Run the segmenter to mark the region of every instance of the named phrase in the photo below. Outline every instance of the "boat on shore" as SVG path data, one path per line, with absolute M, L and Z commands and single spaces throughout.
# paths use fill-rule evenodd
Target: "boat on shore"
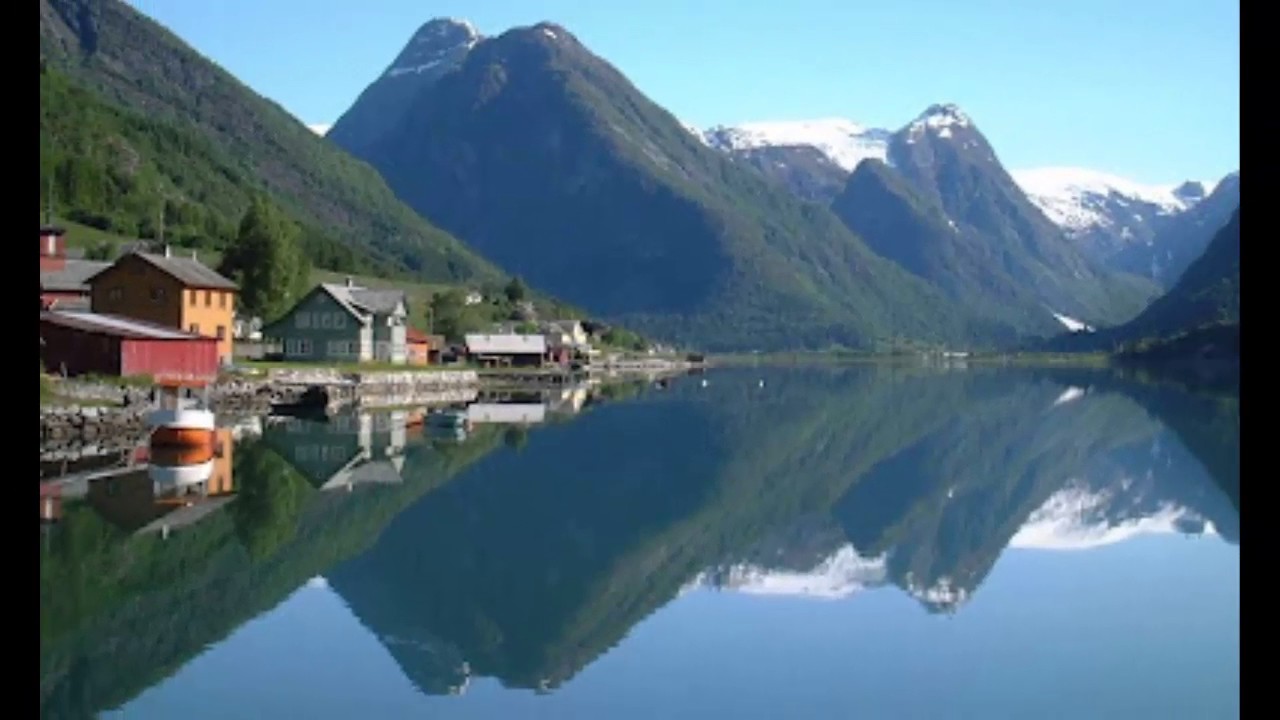
M 205 398 L 195 398 L 190 395 L 194 384 L 173 383 L 158 386 L 158 408 L 147 415 L 147 426 L 151 429 L 150 443 L 152 447 L 212 447 L 215 439 L 216 421 L 214 412 L 210 410 L 207 396 L 208 386 L 203 385 Z

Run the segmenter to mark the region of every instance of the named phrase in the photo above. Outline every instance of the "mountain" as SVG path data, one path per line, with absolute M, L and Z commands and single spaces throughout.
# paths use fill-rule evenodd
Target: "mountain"
M 58 149 L 64 136 L 47 134 L 42 116 L 42 195 L 51 174 L 74 186 L 82 177 L 91 188 L 109 184 L 116 194 L 93 200 L 116 214 L 137 187 L 179 205 L 220 207 L 218 223 L 235 225 L 254 191 L 264 191 L 301 224 L 310 239 L 323 238 L 379 259 L 380 263 L 425 280 L 446 281 L 502 278 L 496 268 L 399 201 L 373 169 L 321 138 L 275 103 L 260 96 L 159 25 L 119 0 L 41 0 L 42 100 L 46 73 L 63 76 L 75 94 L 65 121 L 82 147 Z M 114 118 L 83 129 L 75 120 L 81 103 L 87 102 Z M 101 157 L 88 164 L 76 160 L 87 148 Z M 158 215 L 158 206 L 145 214 Z
M 878 160 L 870 159 L 860 164 L 850 177 L 842 192 L 832 203 L 832 210 L 878 253 L 937 286 L 950 296 L 991 317 L 997 317 L 1019 332 L 1042 336 L 1060 331 L 1062 326 L 1037 296 L 1033 287 L 1010 272 L 996 247 L 972 228 L 957 225 L 938 204 L 918 194 L 900 173 Z
M 1166 289 L 1171 289 L 1194 260 L 1202 254 L 1220 228 L 1226 225 L 1240 204 L 1240 178 L 1238 170 L 1223 178 L 1208 196 L 1187 211 L 1171 218 L 1149 242 L 1130 245 L 1117 254 L 1110 264 L 1117 268 L 1150 277 Z
M 825 208 L 805 203 L 706 145 L 673 116 L 640 93 L 620 72 L 584 47 L 563 27 L 543 22 L 476 43 L 458 69 L 421 91 L 395 128 L 368 148 L 346 147 L 378 168 L 403 200 L 498 263 L 568 301 L 656 336 L 718 350 L 839 345 L 867 347 L 894 337 L 949 340 L 993 334 L 989 323 L 975 320 L 928 285 L 875 254 Z M 347 114 L 362 114 L 358 103 Z
M 1156 300 L 1134 320 L 1115 330 L 1115 335 L 1126 338 L 1159 337 L 1206 325 L 1239 322 L 1240 304 L 1240 216 L 1238 207 L 1227 224 L 1217 232 L 1201 256 L 1192 263 L 1170 291 Z
M 1113 273 L 1085 257 L 1028 199 L 997 159 L 994 150 L 967 114 L 955 105 L 934 105 L 890 137 L 885 164 L 872 160 L 861 163 L 831 207 L 878 252 L 898 261 L 905 269 L 944 288 L 954 300 L 1002 310 L 1001 320 L 1010 319 L 1020 331 L 1043 334 L 1054 331 L 1055 315 L 1091 324 L 1114 324 L 1133 317 L 1155 293 L 1155 287 L 1139 278 Z
M 422 26 L 382 75 L 363 91 L 351 108 L 338 119 L 326 135 L 336 143 L 358 155 L 385 134 L 393 130 L 397 120 L 403 116 L 419 93 L 436 82 L 442 76 L 458 68 L 468 53 L 482 37 L 474 26 L 465 20 L 449 19 L 433 19 Z
M 849 175 L 861 161 L 870 158 L 885 159 L 890 131 L 863 127 L 846 119 L 834 118 L 808 121 L 746 123 L 734 126 L 716 126 L 700 134 L 710 146 L 727 153 L 781 183 L 802 199 L 827 204 L 839 193 Z
M 1010 171 L 1013 178 L 1031 202 L 1090 258 L 1114 270 L 1140 274 L 1160 281 L 1169 275 L 1163 271 L 1152 273 L 1152 254 L 1186 257 L 1181 251 L 1160 252 L 1165 242 L 1180 247 L 1175 230 L 1179 220 L 1206 197 L 1215 184 L 1196 181 L 1165 185 L 1148 185 L 1087 168 L 1049 167 Z M 867 127 L 844 118 L 795 121 L 761 122 L 714 126 L 706 130 L 690 129 L 700 139 L 793 191 L 800 198 L 828 205 L 839 195 L 845 182 L 862 161 L 869 159 L 887 161 L 892 130 Z M 1203 234 L 1198 250 L 1207 242 L 1207 234 Z M 1168 260 L 1160 260 L 1157 267 L 1164 267 Z M 1185 269 L 1186 258 L 1177 269 Z M 1161 233 L 1171 233 L 1167 241 Z
M 1136 245 L 1151 245 L 1165 227 L 1205 198 L 1208 192 L 1205 183 L 1189 181 L 1179 185 L 1154 186 L 1145 185 L 1112 175 L 1082 168 L 1048 167 L 1013 172 L 1014 179 L 1036 205 L 1074 241 L 1093 258 L 1106 263 L 1127 248 Z
M 1201 256 L 1192 263 L 1174 286 L 1131 321 L 1119 326 L 1094 333 L 1078 333 L 1053 339 L 1049 345 L 1056 349 L 1108 349 L 1121 345 L 1145 344 L 1157 340 L 1166 340 L 1214 326 L 1230 326 L 1226 332 L 1220 329 L 1192 338 L 1195 352 L 1203 342 L 1215 345 L 1237 343 L 1234 351 L 1238 353 L 1238 329 L 1240 305 L 1239 271 L 1240 249 L 1239 210 L 1237 206 L 1230 219 L 1215 235 Z

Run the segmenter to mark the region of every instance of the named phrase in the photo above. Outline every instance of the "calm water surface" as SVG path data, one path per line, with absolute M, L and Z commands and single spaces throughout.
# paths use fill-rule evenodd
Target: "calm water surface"
M 328 424 L 288 421 L 239 430 L 203 488 L 216 496 L 177 511 L 159 500 L 181 490 L 145 470 L 66 491 L 56 521 L 42 527 L 41 700 L 44 717 L 209 718 L 706 718 L 1231 718 L 1239 715 L 1239 400 L 1089 371 L 871 369 L 729 370 L 680 379 L 669 387 L 572 395 L 486 414 L 527 424 L 482 423 L 463 438 L 406 428 L 403 412 L 348 416 Z

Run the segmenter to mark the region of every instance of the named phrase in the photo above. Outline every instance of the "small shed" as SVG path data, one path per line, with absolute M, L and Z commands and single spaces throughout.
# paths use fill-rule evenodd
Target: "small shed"
M 432 350 L 435 349 L 437 363 L 440 346 L 432 343 L 433 337 L 415 328 L 409 327 L 406 330 L 406 353 L 408 364 L 415 365 L 425 365 L 432 364 Z
M 545 337 L 541 335 L 499 334 L 488 335 L 478 334 L 467 334 L 465 338 L 467 353 L 472 359 L 486 366 L 541 366 L 547 354 L 547 346 Z
M 149 375 L 158 380 L 211 381 L 216 379 L 219 367 L 218 340 L 135 319 L 98 313 L 74 311 L 48 311 L 41 313 L 42 362 L 49 372 L 71 375 L 93 373 L 115 376 Z

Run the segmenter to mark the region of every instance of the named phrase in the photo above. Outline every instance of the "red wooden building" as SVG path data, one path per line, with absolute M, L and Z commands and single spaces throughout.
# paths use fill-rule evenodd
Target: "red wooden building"
M 149 375 L 158 380 L 209 381 L 216 379 L 219 367 L 218 340 L 213 337 L 205 337 L 146 322 L 118 316 L 78 311 L 47 311 L 41 313 L 41 361 L 49 372 L 76 375 L 91 373 L 115 376 Z

